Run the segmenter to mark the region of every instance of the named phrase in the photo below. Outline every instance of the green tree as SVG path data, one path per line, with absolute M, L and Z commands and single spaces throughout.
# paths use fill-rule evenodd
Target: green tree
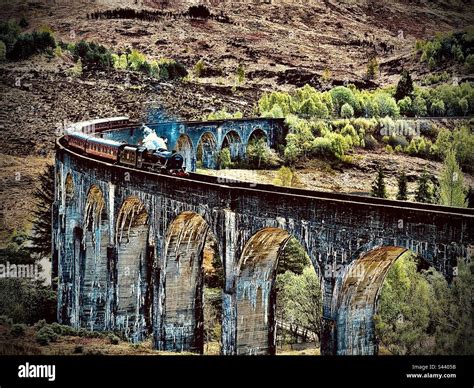
M 216 162 L 219 169 L 221 169 L 230 168 L 232 165 L 231 156 L 229 148 L 224 148 L 219 152 L 217 154 Z
M 290 271 L 277 275 L 276 285 L 277 291 L 277 312 L 280 311 L 278 318 L 286 322 L 291 323 L 299 327 L 308 329 L 316 334 L 320 339 L 321 326 L 322 304 L 322 296 L 318 277 L 312 267 L 308 266 L 304 268 L 302 275 L 298 275 Z
M 397 101 L 404 99 L 406 97 L 411 97 L 413 93 L 414 89 L 413 82 L 410 73 L 406 70 L 402 70 L 401 77 L 399 81 L 398 82 L 396 89 L 395 96 L 394 96 Z
M 430 286 L 425 277 L 417 271 L 417 262 L 410 252 L 402 256 L 389 269 L 380 294 L 378 311 L 374 318 L 377 339 L 387 350 L 396 355 L 407 355 L 431 353 L 432 349 L 426 347 L 431 320 L 430 307 L 435 301 L 431 300 Z
M 346 103 L 342 105 L 340 115 L 344 118 L 352 118 L 354 115 L 354 110 L 350 104 Z
M 433 293 L 433 300 L 438 301 L 433 305 L 437 308 L 434 322 L 436 343 L 436 353 L 440 354 L 455 355 L 470 355 L 474 354 L 474 335 L 473 312 L 472 295 L 474 295 L 474 271 L 473 264 L 465 262 L 463 259 L 458 259 L 457 274 L 450 287 L 440 273 L 429 273 L 429 280 L 432 285 Z
M 290 271 L 298 275 L 302 275 L 304 268 L 311 264 L 309 257 L 306 252 L 302 245 L 293 237 L 291 237 L 286 244 L 284 248 L 278 258 L 277 274 L 282 274 L 286 272 L 286 271 Z
M 371 196 L 376 197 L 383 198 L 387 198 L 387 194 L 386 189 L 384 178 L 385 178 L 383 170 L 380 166 L 377 172 L 377 175 L 372 184 L 371 195 Z
M 398 179 L 398 187 L 397 200 L 404 200 L 404 201 L 408 199 L 407 186 L 407 177 L 404 171 L 403 170 Z
M 423 203 L 433 203 L 433 194 L 431 184 L 431 180 L 430 176 L 426 170 L 425 170 L 419 178 L 418 180 L 418 184 L 417 188 L 415 192 L 415 201 Z
M 440 179 L 440 199 L 439 203 L 446 206 L 467 207 L 466 195 L 466 191 L 462 172 L 456 160 L 455 152 L 451 149 L 448 152 L 445 158 L 444 165 Z
M 367 65 L 366 75 L 369 80 L 375 79 L 379 70 L 379 65 L 376 57 L 374 57 L 370 59 Z
M 206 66 L 204 61 L 205 60 L 201 59 L 195 64 L 194 68 L 194 72 L 195 76 L 199 78 L 200 77 L 203 75 L 206 70 Z
M 259 169 L 263 163 L 261 162 L 266 163 L 269 156 L 270 150 L 267 144 L 265 139 L 261 138 L 248 144 L 247 149 L 247 157 L 250 162 L 257 165 L 255 166 Z
M 245 68 L 243 64 L 239 64 L 237 67 L 236 71 L 236 75 L 238 84 L 242 84 L 245 80 Z
M 420 117 L 427 116 L 427 108 L 426 101 L 420 96 L 416 96 L 413 100 L 412 107 L 413 113 L 415 117 Z
M 459 99 L 459 107 L 462 112 L 462 113 L 465 117 L 468 113 L 469 111 L 469 103 L 466 97 Z
M 297 179 L 296 175 L 291 168 L 284 166 L 282 166 L 277 172 L 276 176 L 273 182 L 274 185 L 288 187 L 294 187 L 297 183 Z
M 35 209 L 32 214 L 34 218 L 33 223 L 32 234 L 30 238 L 31 244 L 31 252 L 37 255 L 41 258 L 50 258 L 51 256 L 52 229 L 51 218 L 52 207 L 54 199 L 54 165 L 49 165 L 39 178 L 39 187 L 33 192 L 35 203 Z M 55 268 L 57 263 L 53 263 L 53 268 Z

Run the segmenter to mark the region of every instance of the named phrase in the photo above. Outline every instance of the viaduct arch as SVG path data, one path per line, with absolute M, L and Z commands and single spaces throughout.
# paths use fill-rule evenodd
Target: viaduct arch
M 59 261 L 58 319 L 61 323 L 99 330 L 120 330 L 133 342 L 152 336 L 156 349 L 202 352 L 202 253 L 207 233 L 214 234 L 223 263 L 225 282 L 223 290 L 222 354 L 270 354 L 274 352 L 274 327 L 272 289 L 277 258 L 290 236 L 294 236 L 306 250 L 320 278 L 323 296 L 322 354 L 375 354 L 376 348 L 372 319 L 381 285 L 390 265 L 407 249 L 415 252 L 451 280 L 457 260 L 469 260 L 473 241 L 474 211 L 469 210 L 332 193 L 316 192 L 240 182 L 223 185 L 214 178 L 193 174 L 188 178 L 177 178 L 106 163 L 72 152 L 61 139 L 57 141 L 55 199 L 53 210 L 53 253 Z

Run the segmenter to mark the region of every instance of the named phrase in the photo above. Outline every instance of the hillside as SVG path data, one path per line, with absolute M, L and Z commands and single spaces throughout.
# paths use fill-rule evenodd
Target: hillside
M 129 49 L 140 50 L 149 60 L 171 58 L 184 64 L 190 75 L 181 81 L 164 82 L 141 73 L 115 69 L 83 71 L 79 76 L 70 76 L 76 61 L 69 52 L 38 55 L 25 60 L 0 62 L 0 133 L 2 148 L 1 207 L 2 231 L 5 238 L 14 228 L 28 228 L 31 204 L 28 196 L 38 179 L 38 172 L 52 160 L 55 139 L 65 124 L 89 118 L 125 114 L 135 119 L 143 119 L 150 107 L 160 107 L 167 117 L 190 119 L 202 118 L 206 114 L 224 108 L 231 112 L 239 110 L 246 116 L 256 115 L 256 102 L 264 91 L 287 90 L 309 84 L 321 90 L 348 83 L 371 89 L 396 84 L 402 68 L 409 69 L 416 83 L 434 72 L 421 62 L 414 50 L 416 39 L 429 39 L 437 33 L 464 29 L 473 24 L 474 7 L 471 3 L 440 1 L 277 1 L 260 3 L 248 2 L 213 1 L 209 8 L 213 15 L 222 16 L 205 20 L 192 19 L 182 14 L 192 2 L 181 1 L 177 2 L 141 1 L 38 1 L 2 0 L 0 19 L 27 20 L 23 33 L 44 28 L 52 30 L 57 41 L 76 43 L 82 40 L 100 43 L 116 53 L 122 53 Z M 360 160 L 369 160 L 362 168 L 346 166 L 348 174 L 337 168 L 328 175 L 324 167 L 311 165 L 303 170 L 302 182 L 306 187 L 351 192 L 366 192 L 375 168 L 373 161 L 381 159 L 376 152 L 364 151 Z M 106 18 L 114 10 L 127 8 L 165 13 L 152 20 Z M 441 64 L 439 70 L 460 81 L 470 80 L 471 75 L 457 65 Z M 376 56 L 380 69 L 375 79 L 367 80 L 366 74 L 369 58 Z M 390 158 L 403 166 L 410 166 L 410 156 L 394 156 Z M 241 64 L 245 73 L 245 82 L 237 82 L 236 69 Z M 199 77 L 195 75 L 194 68 L 201 59 L 205 69 Z M 429 162 L 421 159 L 416 165 L 417 175 Z

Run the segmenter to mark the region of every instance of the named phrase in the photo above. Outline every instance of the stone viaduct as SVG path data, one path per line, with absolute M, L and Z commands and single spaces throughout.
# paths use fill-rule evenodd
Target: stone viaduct
M 168 122 L 149 124 L 147 125 L 168 140 L 168 149 L 174 149 L 185 157 L 187 171 L 195 171 L 198 163 L 205 168 L 216 168 L 216 154 L 224 148 L 229 148 L 232 160 L 243 159 L 245 155 L 247 145 L 253 140 L 264 139 L 268 146 L 275 149 L 278 144 L 283 144 L 287 131 L 283 119 L 269 119 L 255 118 L 253 119 L 240 119 L 218 120 L 202 122 L 198 121 Z M 125 141 L 136 144 L 144 137 L 143 129 L 139 127 L 133 127 L 105 132 L 102 136 L 109 139 Z
M 215 178 L 194 174 L 187 178 L 178 178 L 111 164 L 78 154 L 67 148 L 62 138 L 57 141 L 55 199 L 53 210 L 53 256 L 58 262 L 58 319 L 61 323 L 93 330 L 120 330 L 133 342 L 152 336 L 156 349 L 203 352 L 203 250 L 207 235 L 214 234 L 224 270 L 222 333 L 222 354 L 273 354 L 275 350 L 275 273 L 279 254 L 291 236 L 295 237 L 307 252 L 320 279 L 323 295 L 323 311 L 322 354 L 369 355 L 378 352 L 372 318 L 377 306 L 378 295 L 390 264 L 410 249 L 451 279 L 458 260 L 469 260 L 473 237 L 474 212 L 469 210 L 332 193 L 317 192 L 241 182 L 221 184 Z M 189 136 L 195 146 L 197 135 Z

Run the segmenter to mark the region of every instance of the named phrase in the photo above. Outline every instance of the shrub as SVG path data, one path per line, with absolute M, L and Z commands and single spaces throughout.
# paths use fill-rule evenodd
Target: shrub
M 470 54 L 466 57 L 465 62 L 465 67 L 466 69 L 469 73 L 473 73 L 474 71 L 474 54 Z
M 398 101 L 398 105 L 399 109 L 401 115 L 406 116 L 410 116 L 413 114 L 412 109 L 412 99 L 408 96 Z
M 200 4 L 201 5 L 194 5 L 189 7 L 188 9 L 188 13 L 191 18 L 197 18 L 206 19 L 210 17 L 211 13 L 209 9 L 204 5 Z
M 432 102 L 430 110 L 432 115 L 435 116 L 444 116 L 446 112 L 444 101 L 437 99 Z
M 114 334 L 110 334 L 108 335 L 108 339 L 110 343 L 110 344 L 114 345 L 118 345 L 120 341 L 120 338 Z
M 56 44 L 55 40 L 53 36 L 49 31 L 39 32 L 35 31 L 31 34 L 25 34 L 19 35 L 14 44 L 9 54 L 9 58 L 16 60 L 26 59 L 35 54 L 44 52 L 48 49 L 55 48 Z
M 79 332 L 74 328 L 70 326 L 64 325 L 55 322 L 50 325 L 51 328 L 56 334 L 66 336 L 76 336 Z
M 407 140 L 404 136 L 398 135 L 391 135 L 388 140 L 388 144 L 392 147 L 394 148 L 399 146 L 402 148 L 406 147 L 409 144 Z
M 350 105 L 355 109 L 356 109 L 358 105 L 354 94 L 352 90 L 344 86 L 338 86 L 331 89 L 330 93 L 334 105 L 334 109 L 336 113 L 341 113 L 341 107 L 346 103 Z
M 13 325 L 13 320 L 7 316 L 5 315 L 0 315 L 0 325 L 5 326 L 9 326 Z
M 206 69 L 206 66 L 204 61 L 202 60 L 204 59 L 201 59 L 195 64 L 194 69 L 194 73 L 197 78 L 198 76 L 198 78 L 202 76 Z
M 373 135 L 369 134 L 371 135 L 366 135 L 364 139 L 365 148 L 372 150 L 376 149 L 376 148 L 378 144 L 377 140 L 375 139 Z
M 245 81 L 245 68 L 243 64 L 239 64 L 237 67 L 236 72 L 237 81 L 240 85 L 241 84 Z
M 372 59 L 370 59 L 367 65 L 367 69 L 366 73 L 367 79 L 375 79 L 379 70 L 379 65 L 377 60 L 374 56 Z
M 231 156 L 229 148 L 223 148 L 217 155 L 217 164 L 219 169 L 221 169 L 230 168 L 232 165 Z
M 56 319 L 56 293 L 49 287 L 45 286 L 40 282 L 33 282 L 27 279 L 13 278 L 4 278 L 0 283 L 0 314 L 7 315 L 12 318 L 14 322 L 32 324 L 43 318 L 50 322 Z M 18 255 L 18 252 L 8 252 L 11 262 L 19 263 L 19 257 L 13 255 Z M 0 250 L 0 256 L 2 256 L 2 250 Z M 20 263 L 27 263 L 27 261 L 23 261 Z
M 80 58 L 83 66 L 91 67 L 95 67 L 103 69 L 113 66 L 114 62 L 111 52 L 108 49 L 101 45 L 93 42 L 87 42 L 82 39 L 79 43 L 74 46 L 73 53 L 76 57 L 76 60 Z
M 350 104 L 346 103 L 342 105 L 340 115 L 344 118 L 352 118 L 354 115 L 354 110 Z
M 389 153 L 393 153 L 394 151 L 391 145 L 387 145 L 385 149 L 387 153 L 388 152 Z
M 36 341 L 41 345 L 46 345 L 50 343 L 51 342 L 55 342 L 58 338 L 58 336 L 50 326 L 47 325 L 43 327 L 37 332 L 36 339 Z
M 19 337 L 24 335 L 26 331 L 26 325 L 22 324 L 14 324 L 11 328 L 10 334 L 15 337 Z
M 6 46 L 4 42 L 0 40 L 0 61 L 4 61 L 6 58 Z

